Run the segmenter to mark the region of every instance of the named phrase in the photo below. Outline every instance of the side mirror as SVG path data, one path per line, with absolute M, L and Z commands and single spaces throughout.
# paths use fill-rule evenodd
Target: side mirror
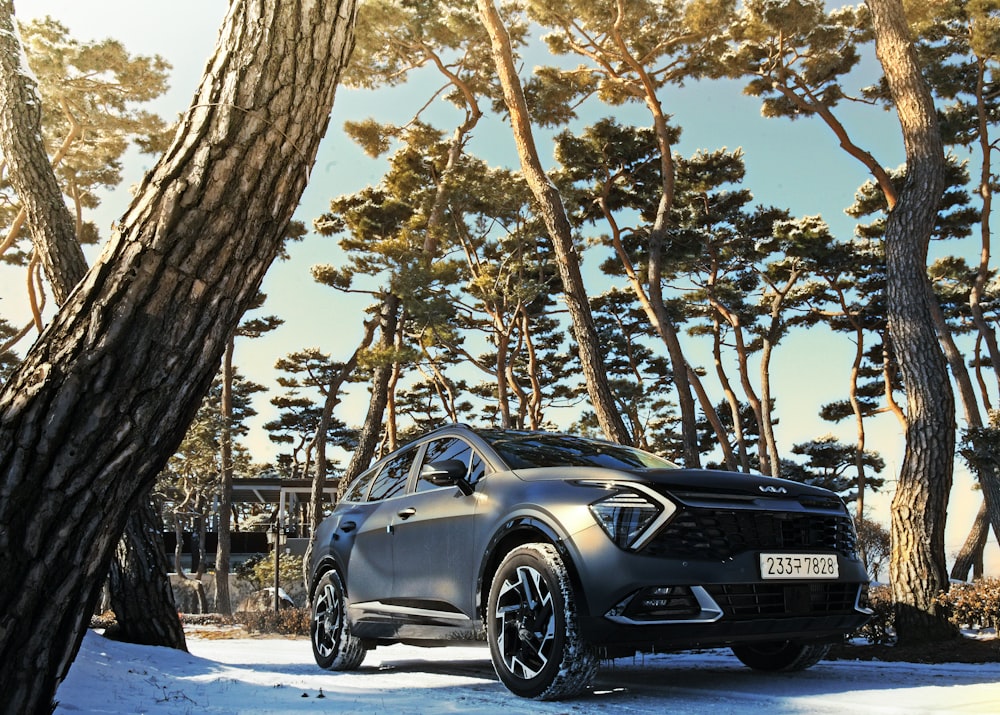
M 473 486 L 466 480 L 467 465 L 460 460 L 451 459 L 428 463 L 422 466 L 419 477 L 437 486 L 457 486 L 466 495 L 473 494 Z

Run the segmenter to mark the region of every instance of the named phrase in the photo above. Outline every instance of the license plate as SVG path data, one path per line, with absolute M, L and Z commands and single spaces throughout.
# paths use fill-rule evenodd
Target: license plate
M 839 564 L 836 555 L 824 554 L 793 554 L 763 553 L 759 555 L 760 562 L 761 576 L 763 580 L 798 579 L 834 579 L 839 577 Z

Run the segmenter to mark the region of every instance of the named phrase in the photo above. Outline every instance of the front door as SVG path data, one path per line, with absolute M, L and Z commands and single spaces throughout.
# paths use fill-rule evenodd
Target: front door
M 475 614 L 476 571 L 479 561 L 474 553 L 474 520 L 479 497 L 477 493 L 466 495 L 456 486 L 439 487 L 418 478 L 413 492 L 396 501 L 399 508 L 395 510 L 393 526 L 394 535 L 393 558 L 395 577 L 393 588 L 393 602 L 420 611 L 460 612 L 471 620 Z M 421 464 L 456 459 L 467 465 L 466 478 L 474 484 L 484 472 L 484 461 L 466 442 L 456 438 L 445 438 L 429 442 Z

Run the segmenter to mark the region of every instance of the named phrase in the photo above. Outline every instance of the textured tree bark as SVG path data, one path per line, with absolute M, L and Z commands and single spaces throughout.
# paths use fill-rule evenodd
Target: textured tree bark
M 139 497 L 111 563 L 110 576 L 110 589 L 111 605 L 116 615 L 117 626 L 110 635 L 116 639 L 138 644 L 164 646 L 186 651 L 186 641 L 182 625 L 178 617 L 170 583 L 164 576 L 167 572 L 167 564 L 158 516 L 147 493 Z M 135 533 L 134 529 L 144 529 L 144 533 Z M 143 516 L 135 517 L 136 512 L 142 512 Z
M 892 507 L 890 577 L 896 610 L 897 633 L 900 643 L 944 639 L 956 634 L 942 609 L 933 599 L 949 585 L 944 552 L 944 528 L 952 476 L 956 429 L 954 397 L 946 365 L 935 331 L 926 272 L 927 247 L 944 184 L 944 157 L 934 104 L 918 65 L 900 0 L 867 0 L 873 19 L 877 55 L 883 67 L 895 103 L 902 130 L 907 158 L 907 179 L 895 207 L 889 213 L 886 232 L 887 287 L 889 325 L 907 393 L 906 450 Z
M 103 577 L 131 506 L 150 486 L 180 440 L 216 370 L 228 338 L 255 297 L 305 185 L 328 121 L 337 82 L 352 47 L 355 0 L 325 3 L 284 3 L 277 0 L 235 0 L 230 7 L 204 78 L 170 148 L 146 178 L 99 259 L 0 392 L 0 596 L 0 688 L 9 712 L 48 713 L 55 690 L 79 648 L 98 580 Z
M 12 33 L 1 33 L 0 50 L 3 54 L 0 97 L 23 99 L 23 106 L 3 104 L 0 143 L 5 157 L 9 157 L 10 176 L 24 205 L 36 253 L 40 256 L 58 303 L 62 305 L 86 272 L 86 261 L 77 236 L 77 222 L 67 208 L 52 168 L 59 157 L 50 164 L 41 140 L 41 104 L 34 81 L 26 74 L 8 66 L 20 53 L 18 37 Z M 151 568 L 161 568 L 159 575 L 147 574 L 140 578 L 111 578 L 111 589 L 126 589 L 113 595 L 112 603 L 121 606 L 115 610 L 123 641 L 132 633 L 142 634 L 144 644 L 170 646 L 185 642 L 172 634 L 182 628 L 169 588 L 147 588 L 144 580 L 158 578 L 165 586 L 168 580 L 165 557 L 156 557 L 157 549 L 162 550 L 162 538 L 159 534 L 160 519 L 154 511 L 137 509 L 132 511 L 124 539 L 138 538 L 143 541 L 121 545 L 115 555 L 148 554 Z M 144 619 L 163 617 L 173 622 L 157 624 L 127 623 L 129 616 Z M 12 18 L 5 12 L 10 9 L 7 3 L 0 12 L 0 27 L 12 26 Z M 168 635 L 165 641 L 158 643 L 148 639 L 158 631 Z M 152 603 L 151 599 L 170 597 L 162 603 Z M 115 563 L 112 569 L 123 569 L 125 564 Z M 129 591 L 134 586 L 140 587 L 134 592 Z
M 541 216 L 554 247 L 566 302 L 590 399 L 600 425 L 609 440 L 629 445 L 631 438 L 617 407 L 605 374 L 602 355 L 572 236 L 572 231 L 559 192 L 547 177 L 538 158 L 524 96 L 514 65 L 509 37 L 492 0 L 477 0 L 480 14 L 491 40 L 494 58 L 510 117 L 515 141 L 525 179 L 537 202 Z
M 121 542 L 112 557 L 109 586 L 112 609 L 119 627 L 119 640 L 144 644 L 186 649 L 184 638 L 177 639 L 174 634 L 178 630 L 183 637 L 183 629 L 170 586 L 168 562 L 165 556 L 160 515 L 154 509 L 136 508 L 131 511 Z M 141 566 L 152 570 L 141 574 L 124 574 L 132 566 Z M 163 641 L 152 640 L 157 632 L 166 635 Z M 164 622 L 141 623 L 163 618 Z M 132 640 L 131 634 L 136 634 L 142 640 Z M 115 571 L 122 575 L 116 579 Z M 136 557 L 142 554 L 143 561 Z
M 0 0 L 0 150 L 7 165 L 9 179 L 26 211 L 28 228 L 33 235 L 46 237 L 33 243 L 51 283 L 56 302 L 62 305 L 87 271 L 86 259 L 76 237 L 75 223 L 64 202 L 62 193 L 41 140 L 41 99 L 37 91 L 37 83 L 20 63 L 24 53 L 14 26 L 12 0 Z

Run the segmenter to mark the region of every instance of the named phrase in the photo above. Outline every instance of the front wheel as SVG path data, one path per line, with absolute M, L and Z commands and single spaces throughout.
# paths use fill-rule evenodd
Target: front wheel
M 791 672 L 804 670 L 813 666 L 825 657 L 831 646 L 827 644 L 816 644 L 798 643 L 794 641 L 780 641 L 764 643 L 736 645 L 730 647 L 735 656 L 744 664 L 753 669 L 774 672 Z
M 575 590 L 566 567 L 554 546 L 544 543 L 532 543 L 515 548 L 502 561 L 492 581 L 488 599 L 487 635 L 494 667 L 500 679 L 511 692 L 522 697 L 553 700 L 575 696 L 586 690 L 595 676 L 599 662 L 594 648 L 579 635 Z
M 328 571 L 320 578 L 313 595 L 313 611 L 310 626 L 310 638 L 315 659 L 318 665 L 324 669 L 338 671 L 355 670 L 362 664 L 366 651 L 361 640 L 352 635 L 346 609 L 345 589 L 337 571 Z

